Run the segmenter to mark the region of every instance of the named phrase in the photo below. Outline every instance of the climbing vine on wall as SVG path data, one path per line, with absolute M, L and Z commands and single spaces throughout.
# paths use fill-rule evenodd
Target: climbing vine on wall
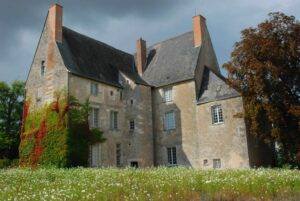
M 102 136 L 102 132 L 96 129 L 90 129 L 88 121 L 89 103 L 87 100 L 84 104 L 79 103 L 75 98 L 67 96 L 65 91 L 55 92 L 55 101 L 38 109 L 30 108 L 31 104 L 30 99 L 25 102 L 23 109 L 23 115 L 21 133 L 21 140 L 19 149 L 20 161 L 20 166 L 30 166 L 34 167 L 39 166 L 51 166 L 62 167 L 83 166 L 87 166 L 88 164 L 89 145 L 98 142 L 104 142 L 105 140 Z

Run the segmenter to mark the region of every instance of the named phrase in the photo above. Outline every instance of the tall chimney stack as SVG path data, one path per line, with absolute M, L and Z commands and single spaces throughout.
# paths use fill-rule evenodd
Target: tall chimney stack
M 136 58 L 137 70 L 139 75 L 142 76 L 143 72 L 144 73 L 146 65 L 146 41 L 141 38 L 138 40 L 137 41 L 137 53 Z
M 199 15 L 193 17 L 193 24 L 194 40 L 194 46 L 197 47 L 201 45 L 204 39 L 206 28 L 206 20 L 203 16 Z
M 57 4 L 52 4 L 51 6 L 50 4 L 48 16 L 50 31 L 50 40 L 60 42 L 62 42 L 62 28 L 63 12 L 63 8 L 61 5 Z

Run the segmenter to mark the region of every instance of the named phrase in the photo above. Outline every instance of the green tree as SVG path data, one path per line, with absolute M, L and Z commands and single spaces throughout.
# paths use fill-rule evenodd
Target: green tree
M 6 82 L 0 82 L 0 158 L 18 158 L 18 147 L 20 139 L 19 137 L 20 133 L 20 129 L 22 120 L 22 111 L 24 96 L 24 82 L 20 81 L 14 81 L 10 87 Z
M 269 14 L 269 19 L 261 23 L 257 27 L 245 29 L 241 33 L 241 40 L 235 44 L 230 61 L 223 65 L 228 72 L 228 82 L 242 93 L 245 111 L 245 119 L 249 132 L 268 143 L 277 142 L 281 162 L 300 167 L 300 134 L 299 130 L 300 124 L 300 90 L 299 92 L 300 84 L 300 23 L 296 20 L 294 16 L 287 16 L 282 13 L 276 12 Z

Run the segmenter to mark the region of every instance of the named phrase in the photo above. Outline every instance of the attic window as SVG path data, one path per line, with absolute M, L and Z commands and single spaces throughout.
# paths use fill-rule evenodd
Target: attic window
M 45 62 L 44 59 L 41 63 L 41 76 L 44 77 L 45 73 L 45 64 L 44 66 Z

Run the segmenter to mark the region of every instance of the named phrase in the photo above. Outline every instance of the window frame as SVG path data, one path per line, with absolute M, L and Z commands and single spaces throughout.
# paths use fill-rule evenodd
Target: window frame
M 171 166 L 176 166 L 178 164 L 177 161 L 177 153 L 176 146 L 172 146 L 174 147 L 167 147 L 167 157 L 168 165 Z
M 116 167 L 121 167 L 121 159 L 122 157 L 121 154 L 122 156 L 121 151 L 121 143 L 116 143 Z
M 134 119 L 130 119 L 129 122 L 129 129 L 130 131 L 134 131 L 135 129 L 135 120 Z
M 90 92 L 91 96 L 96 96 L 94 97 L 98 96 L 99 92 L 98 91 L 98 84 L 94 82 L 91 82 L 90 85 Z
M 111 110 L 110 113 L 110 129 L 118 129 L 118 112 L 116 111 Z
M 93 107 L 93 105 L 90 109 L 89 122 L 91 128 L 100 128 L 100 109 L 97 107 Z M 97 117 L 97 119 L 95 122 L 95 117 Z M 96 114 L 98 115 L 95 115 Z
M 213 105 L 215 106 L 211 106 L 211 112 L 212 124 L 215 125 L 219 124 L 223 124 L 224 122 L 223 110 L 221 105 Z
M 173 100 L 173 87 L 171 86 L 169 87 L 167 87 L 163 89 L 163 99 L 165 103 L 172 102 Z
M 167 111 L 169 112 L 165 112 L 164 117 L 163 123 L 164 125 L 164 130 L 169 131 L 167 130 L 172 130 L 176 129 L 176 118 L 175 111 Z M 171 114 L 172 114 L 173 116 L 173 117 L 171 116 L 167 116 Z M 171 121 L 173 118 L 173 122 Z
M 44 77 L 46 72 L 46 68 L 44 64 L 45 64 L 45 63 L 44 59 L 41 63 L 41 69 L 40 73 L 41 77 Z
M 220 158 L 217 158 L 213 159 L 213 169 L 221 169 L 222 165 L 221 164 L 221 159 Z

